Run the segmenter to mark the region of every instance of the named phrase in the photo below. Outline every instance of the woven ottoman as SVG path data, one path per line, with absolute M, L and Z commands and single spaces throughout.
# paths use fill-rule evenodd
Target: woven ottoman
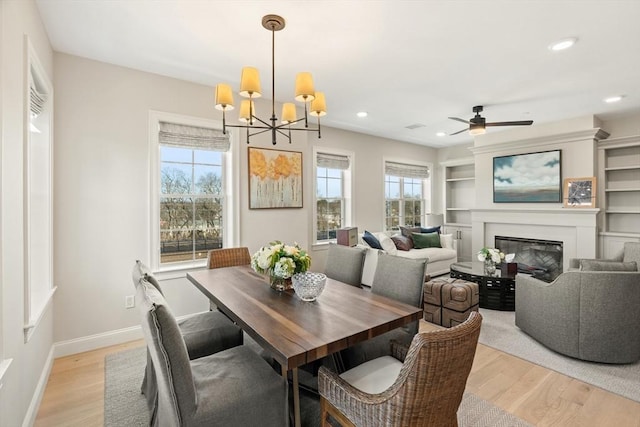
M 436 278 L 425 283 L 424 290 L 424 307 L 423 316 L 426 321 L 449 328 L 464 322 L 472 311 L 478 311 L 479 305 L 479 287 L 477 283 L 467 281 L 462 279 L 446 278 Z

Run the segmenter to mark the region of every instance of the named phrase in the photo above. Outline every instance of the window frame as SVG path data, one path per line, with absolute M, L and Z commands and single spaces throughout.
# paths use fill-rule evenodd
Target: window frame
M 40 323 L 47 308 L 51 303 L 56 289 L 53 279 L 53 221 L 54 131 L 54 90 L 53 85 L 43 67 L 29 38 L 25 36 L 25 51 L 26 64 L 25 68 L 24 137 L 23 143 L 24 157 L 24 181 L 23 185 L 24 205 L 23 219 L 24 225 L 24 343 L 28 342 Z M 41 129 L 38 133 L 42 136 L 37 138 L 38 143 L 32 143 L 31 86 L 32 80 L 46 96 L 42 113 L 39 116 Z M 32 241 L 32 229 L 42 228 L 43 224 L 46 229 L 46 241 Z M 38 178 L 35 174 L 42 168 L 36 168 L 34 163 L 39 159 L 46 161 L 48 167 L 47 176 Z M 45 185 L 35 185 L 38 189 L 34 190 L 33 184 L 44 179 Z M 36 206 L 44 201 L 45 207 Z M 46 186 L 46 194 L 41 194 Z M 42 271 L 43 263 L 46 270 Z M 39 248 L 35 252 L 34 247 Z
M 150 110 L 149 115 L 149 121 L 150 201 L 149 205 L 150 235 L 148 250 L 151 270 L 155 273 L 161 273 L 163 278 L 183 277 L 186 271 L 206 267 L 207 259 L 194 260 L 161 264 L 160 245 L 160 225 L 161 173 L 161 161 L 159 135 L 159 123 L 163 121 L 190 126 L 210 128 L 222 130 L 222 121 Z M 223 190 L 221 196 L 223 203 L 222 225 L 223 239 L 223 247 L 237 246 L 239 225 L 235 213 L 239 211 L 239 201 L 237 196 L 239 187 L 238 162 L 237 132 L 232 131 L 230 135 L 230 147 L 228 151 L 222 153 L 222 170 Z
M 429 169 L 429 178 L 422 178 L 422 193 L 420 201 L 421 207 L 420 222 L 422 227 L 426 222 L 426 215 L 432 213 L 433 201 L 434 174 L 433 164 L 429 162 L 424 162 L 412 160 L 384 157 L 382 164 L 382 172 L 383 178 L 382 182 L 383 200 L 382 219 L 383 225 L 382 230 L 387 231 L 397 231 L 400 229 L 387 228 L 387 212 L 386 208 L 388 200 L 398 201 L 400 213 L 398 217 L 399 226 L 406 226 L 405 217 L 405 201 L 413 200 L 404 198 L 404 181 L 407 177 L 402 177 L 395 175 L 388 175 L 386 172 L 386 166 L 387 162 L 400 163 L 425 167 Z M 388 176 L 392 176 L 399 179 L 400 192 L 401 198 L 387 199 L 386 190 Z
M 338 238 L 317 240 L 318 230 L 318 211 L 317 204 L 319 200 L 317 196 L 318 186 L 318 164 L 317 159 L 318 153 L 323 153 L 344 156 L 349 158 L 349 170 L 342 170 L 342 228 L 351 226 L 352 222 L 355 217 L 354 207 L 355 205 L 353 198 L 354 198 L 353 178 L 355 169 L 355 152 L 326 147 L 319 147 L 313 146 L 313 187 L 312 220 L 313 226 L 311 240 L 313 248 L 319 248 L 327 245 L 332 242 L 336 242 Z

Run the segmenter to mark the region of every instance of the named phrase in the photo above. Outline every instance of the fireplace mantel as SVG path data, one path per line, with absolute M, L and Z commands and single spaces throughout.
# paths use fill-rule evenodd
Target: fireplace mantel
M 506 207 L 504 208 L 480 208 L 471 210 L 472 220 L 472 249 L 474 254 L 485 246 L 493 247 L 495 235 L 562 241 L 564 253 L 564 271 L 568 268 L 570 258 L 595 258 L 597 251 L 597 216 L 601 209 L 594 208 L 568 208 Z

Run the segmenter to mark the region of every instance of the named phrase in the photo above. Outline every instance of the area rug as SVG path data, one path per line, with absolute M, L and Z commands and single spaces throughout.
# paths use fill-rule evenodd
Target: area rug
M 547 348 L 520 330 L 515 324 L 515 312 L 500 311 L 485 309 L 480 309 L 483 319 L 479 342 L 488 346 L 544 367 L 638 402 L 640 402 L 640 362 L 623 365 L 616 365 L 588 362 L 579 360 L 562 355 Z
M 105 427 L 127 427 L 148 426 L 149 416 L 144 396 L 139 392 L 146 361 L 146 348 L 142 347 L 108 355 L 105 359 L 105 397 L 104 401 Z M 517 417 L 470 393 L 465 394 L 458 412 L 459 426 L 464 427 L 529 427 L 530 425 Z M 309 393 L 301 392 L 301 412 L 302 426 L 311 427 L 319 426 L 319 404 L 317 398 L 312 397 Z

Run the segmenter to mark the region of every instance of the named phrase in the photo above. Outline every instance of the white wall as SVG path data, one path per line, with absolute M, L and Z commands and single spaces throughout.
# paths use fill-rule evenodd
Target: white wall
M 53 322 L 51 305 L 46 311 L 28 343 L 24 343 L 24 251 L 23 185 L 24 163 L 23 152 L 25 133 L 25 88 L 27 84 L 25 72 L 25 35 L 29 38 L 48 77 L 53 81 L 53 54 L 36 6 L 32 0 L 5 0 L 0 3 L 1 51 L 1 75 L 2 81 L 1 102 L 1 152 L 0 179 L 1 183 L 0 224 L 1 247 L 0 252 L 0 341 L 0 359 L 13 359 L 2 381 L 3 386 L 0 390 L 0 426 L 18 426 L 33 421 L 37 407 L 38 390 L 44 385 L 50 364 L 50 351 L 53 341 Z
M 213 108 L 213 88 L 68 55 L 55 53 L 56 128 L 55 221 L 55 258 L 57 291 L 55 311 L 56 355 L 72 353 L 137 335 L 132 329 L 139 324 L 138 311 L 124 308 L 125 296 L 134 294 L 130 271 L 136 258 L 149 262 L 149 155 L 148 112 L 154 110 L 205 118 L 220 119 L 220 113 Z M 254 251 L 271 240 L 296 241 L 311 251 L 312 233 L 312 146 L 341 148 L 355 152 L 355 225 L 362 229 L 381 230 L 383 223 L 383 156 L 436 163 L 436 151 L 430 148 L 323 127 L 322 139 L 318 140 L 315 133 L 294 132 L 292 145 L 282 141 L 274 148 L 303 152 L 304 208 L 248 210 L 247 145 L 241 133 L 238 144 L 240 182 L 236 196 L 240 201 L 239 244 Z M 185 278 L 162 283 L 176 316 L 208 309 L 207 300 Z M 324 269 L 324 250 L 312 251 L 312 268 L 318 272 Z M 269 134 L 252 140 L 251 146 L 273 148 Z M 270 103 L 259 99 L 255 106 L 259 112 L 270 111 Z M 235 121 L 235 110 L 228 122 Z

